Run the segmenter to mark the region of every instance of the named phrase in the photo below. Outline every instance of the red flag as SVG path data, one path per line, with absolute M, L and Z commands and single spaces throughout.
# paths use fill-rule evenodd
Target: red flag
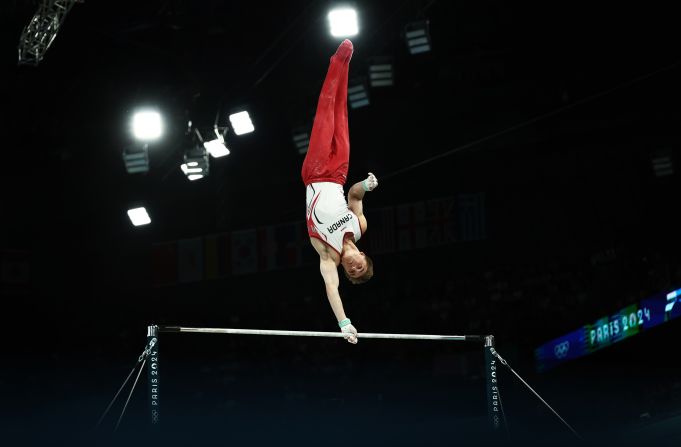
M 409 204 L 401 205 L 397 207 L 397 211 L 398 249 L 403 250 L 407 250 L 417 248 L 422 248 L 427 246 L 427 238 L 426 211 L 424 202 L 416 202 Z
M 235 231 L 231 233 L 231 254 L 232 272 L 236 275 L 256 272 L 258 268 L 258 259 L 257 236 L 256 228 L 246 230 Z
M 385 207 L 371 211 L 367 215 L 367 222 L 371 231 L 367 233 L 367 237 L 370 242 L 370 254 L 393 253 L 396 249 L 396 215 L 394 207 Z
M 172 241 L 160 243 L 152 245 L 152 282 L 153 286 L 161 286 L 175 284 L 177 281 L 177 265 L 176 242 Z

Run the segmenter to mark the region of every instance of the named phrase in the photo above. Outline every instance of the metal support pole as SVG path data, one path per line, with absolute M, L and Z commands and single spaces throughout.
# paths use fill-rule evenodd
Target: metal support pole
M 148 356 L 148 367 L 147 371 L 150 409 L 151 419 L 152 426 L 157 426 L 160 421 L 160 400 L 159 361 L 159 346 L 158 337 L 159 331 L 157 325 L 149 325 L 147 335 L 147 346 L 152 346 Z
M 491 334 L 485 337 L 484 347 L 485 351 L 485 364 L 487 388 L 488 406 L 488 412 L 494 433 L 501 429 L 501 411 L 499 390 L 498 383 L 498 375 L 497 358 L 493 355 L 494 345 L 494 338 Z

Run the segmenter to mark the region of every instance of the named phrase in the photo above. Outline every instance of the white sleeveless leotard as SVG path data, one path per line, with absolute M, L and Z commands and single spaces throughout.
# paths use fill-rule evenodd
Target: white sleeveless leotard
M 307 185 L 306 196 L 307 211 L 306 216 L 307 227 L 309 236 L 320 240 L 332 248 L 340 255 L 342 254 L 343 240 L 345 234 L 352 233 L 353 241 L 357 242 L 362 236 L 359 219 L 348 207 L 343 191 L 342 185 L 330 182 L 319 182 Z

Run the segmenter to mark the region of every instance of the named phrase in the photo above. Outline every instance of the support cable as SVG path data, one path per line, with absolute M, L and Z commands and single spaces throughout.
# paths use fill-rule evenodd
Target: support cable
M 139 367 L 138 373 L 130 392 L 122 413 L 120 416 L 116 425 L 116 429 L 117 429 L 125 411 L 129 400 L 136 385 L 140 375 L 144 367 L 146 360 L 156 343 L 156 340 L 152 340 L 145 348 L 138 358 L 137 362 L 130 372 L 117 392 L 99 419 L 95 427 L 95 428 L 99 428 L 102 422 L 110 410 L 116 400 L 137 368 Z
M 491 348 L 491 353 L 505 366 L 536 396 L 555 416 L 557 416 L 560 421 L 567 426 L 572 433 L 579 439 L 583 441 L 583 439 L 560 415 L 538 394 L 521 376 L 517 374 L 507 362 L 506 360 L 502 358 L 494 348 Z

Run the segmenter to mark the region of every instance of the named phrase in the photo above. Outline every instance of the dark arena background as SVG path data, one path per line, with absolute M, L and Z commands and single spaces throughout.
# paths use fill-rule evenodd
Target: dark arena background
M 672 2 L 544 2 L 412 0 L 236 2 L 212 0 L 8 0 L 2 2 L 2 139 L 0 278 L 3 332 L 0 377 L 0 444 L 5 445 L 451 446 L 456 445 L 681 445 L 681 297 L 681 252 L 678 209 L 681 178 L 681 30 Z M 374 278 L 354 286 L 341 275 L 339 293 L 360 339 L 356 346 L 340 338 L 162 332 L 146 353 L 148 326 L 339 332 L 305 225 L 305 188 L 300 177 L 319 94 L 330 58 L 347 35 L 355 47 L 349 70 L 348 113 L 351 149 L 347 188 L 374 172 L 380 185 L 363 198 L 369 230 L 357 245 L 374 259 Z M 364 339 L 361 333 L 493 335 L 496 351 L 513 370 L 496 363 L 496 395 L 489 394 L 490 369 L 482 342 Z M 130 122 L 143 107 L 161 116 L 159 138 L 139 141 Z M 355 34 L 331 34 L 331 10 L 354 7 L 357 28 Z M 231 117 L 247 111 L 253 131 L 240 133 Z M 136 226 L 127 211 L 143 207 L 151 222 Z

